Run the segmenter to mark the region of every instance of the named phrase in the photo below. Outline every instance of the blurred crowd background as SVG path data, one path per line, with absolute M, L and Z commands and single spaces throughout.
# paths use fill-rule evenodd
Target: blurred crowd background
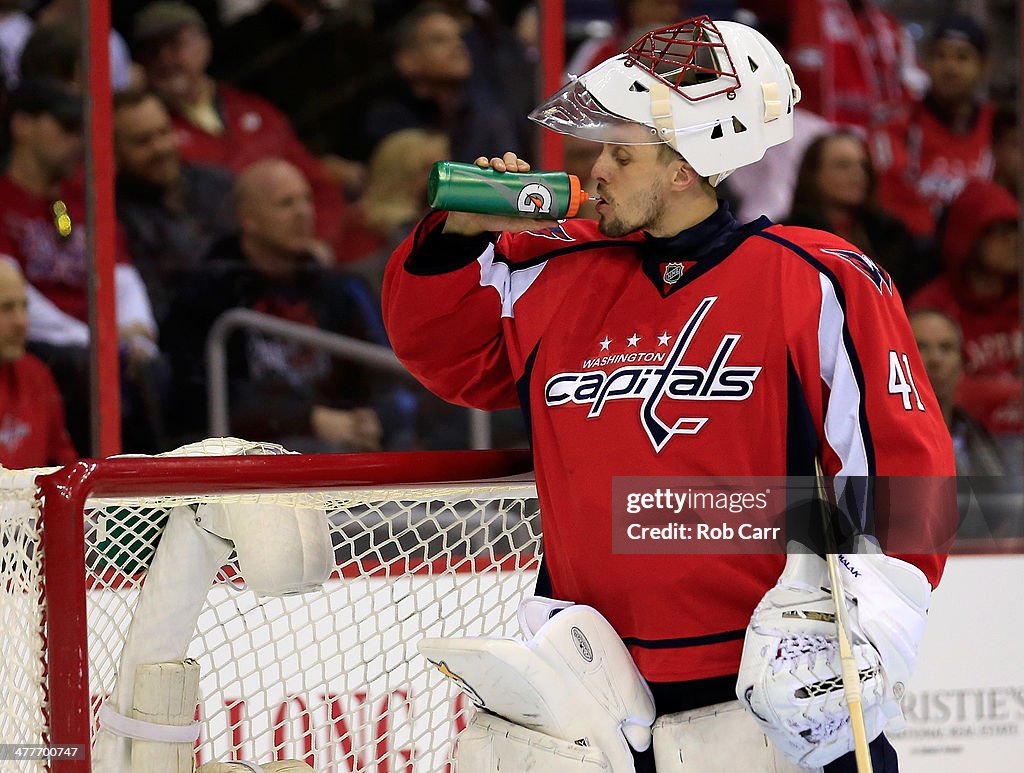
M 230 308 L 243 308 L 387 347 L 378 295 L 386 258 L 425 213 L 426 172 L 437 159 L 465 161 L 510 149 L 536 160 L 539 134 L 525 117 L 538 100 L 538 6 L 509 0 L 227 0 L 206 2 L 114 0 L 111 39 L 117 217 L 116 293 L 125 452 L 154 453 L 208 435 L 206 343 L 213 321 Z M 827 229 L 847 238 L 887 271 L 908 309 L 928 373 L 954 438 L 960 472 L 973 475 L 1021 474 L 1022 447 L 1020 256 L 1018 237 L 1021 137 L 1017 98 L 1019 66 L 1017 2 L 934 0 L 706 0 L 565 0 L 566 78 L 620 51 L 648 30 L 703 13 L 756 25 L 782 50 L 803 90 L 793 141 L 770 151 L 763 163 L 737 171 L 719 189 L 742 221 L 766 214 L 778 222 Z M 0 0 L 0 160 L 0 462 L 13 468 L 63 462 L 89 454 L 89 344 L 82 122 L 81 2 Z M 311 452 L 457 448 L 467 445 L 467 412 L 441 403 L 407 381 L 287 339 L 241 330 L 227 342 L 231 433 Z M 586 181 L 597 146 L 566 139 L 565 167 Z M 518 415 L 493 417 L 495 445 L 521 446 L 527 441 Z

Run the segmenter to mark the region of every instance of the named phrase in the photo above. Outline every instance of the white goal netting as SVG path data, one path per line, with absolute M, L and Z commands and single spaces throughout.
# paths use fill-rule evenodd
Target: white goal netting
M 262 491 L 255 476 L 251 492 L 177 496 L 153 495 L 88 500 L 84 515 L 88 671 L 91 716 L 114 690 L 123 649 L 140 594 L 170 514 L 208 501 L 241 504 L 282 503 L 321 510 L 328 522 L 335 562 L 331 578 L 321 590 L 297 596 L 260 597 L 246 588 L 233 555 L 208 591 L 186 653 L 200 663 L 200 738 L 196 746 L 197 763 L 233 759 L 261 762 L 290 758 L 304 760 L 320 773 L 442 773 L 449 770 L 452 740 L 473 709 L 414 649 L 422 636 L 514 635 L 518 602 L 533 589 L 542 550 L 538 509 L 532 482 L 421 484 L 292 492 Z M 0 665 L 0 737 L 4 743 L 41 743 L 54 713 L 67 710 L 58 688 L 46 689 L 47 635 L 47 596 L 62 592 L 49 569 L 45 580 L 40 572 L 39 507 L 31 473 L 0 471 L 0 572 L 4 579 L 0 608 L 5 654 Z M 0 762 L 0 770 L 26 770 L 24 763 Z M 190 619 L 170 626 L 192 626 Z M 49 567 L 61 557 L 47 556 Z

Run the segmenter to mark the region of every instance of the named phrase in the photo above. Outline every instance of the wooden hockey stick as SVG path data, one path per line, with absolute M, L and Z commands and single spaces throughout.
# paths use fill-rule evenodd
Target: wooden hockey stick
M 843 686 L 850 717 L 856 764 L 858 773 L 873 773 L 862 705 L 862 695 L 858 668 L 853 654 L 846 621 L 847 609 L 841 583 L 839 559 L 835 538 L 829 516 L 828 502 L 820 460 L 816 460 L 816 479 L 821 510 L 826 550 L 825 558 L 827 563 L 835 612 Z

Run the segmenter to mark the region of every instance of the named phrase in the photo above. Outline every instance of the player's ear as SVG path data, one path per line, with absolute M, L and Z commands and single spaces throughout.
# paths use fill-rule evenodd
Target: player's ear
M 671 181 L 672 190 L 683 191 L 699 184 L 701 177 L 685 159 L 680 158 L 672 162 L 673 174 Z

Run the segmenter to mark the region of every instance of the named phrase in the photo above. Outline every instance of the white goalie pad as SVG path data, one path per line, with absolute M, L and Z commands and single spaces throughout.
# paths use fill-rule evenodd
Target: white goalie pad
M 140 665 L 136 671 L 131 712 L 127 716 L 119 713 L 108 703 L 104 703 L 99 710 L 99 723 L 104 730 L 120 737 L 132 739 L 130 755 L 132 773 L 192 773 L 194 766 L 194 745 L 199 735 L 199 727 L 195 720 L 199 689 L 199 666 L 195 660 L 187 659 L 183 661 Z
M 582 746 L 544 734 L 510 722 L 492 714 L 481 711 L 473 717 L 464 731 L 459 735 L 455 757 L 458 773 L 492 773 L 496 771 L 542 771 L 546 773 L 612 773 L 612 769 L 603 752 L 599 748 Z
M 231 541 L 237 554 L 241 573 L 248 587 L 260 596 L 283 596 L 303 593 L 318 589 L 329 576 L 333 563 L 333 553 L 326 514 L 321 510 L 258 502 L 237 502 L 233 503 L 205 503 L 198 506 L 195 515 L 195 523 L 212 534 Z M 247 441 L 231 437 L 209 439 L 180 447 L 164 456 L 208 456 L 212 453 L 228 456 L 286 455 L 292 452 L 277 444 Z
M 632 773 L 634 769 L 629 745 L 641 752 L 649 747 L 655 711 L 650 691 L 617 633 L 597 611 L 585 605 L 573 605 L 559 611 L 539 628 L 529 640 L 479 637 L 422 639 L 418 644 L 419 651 L 448 677 L 457 683 L 477 706 L 530 730 L 581 746 L 598 747 L 608 759 L 612 773 Z
M 778 752 L 736 700 L 659 717 L 653 728 L 654 754 L 658 773 L 735 773 L 740 770 L 760 773 L 799 773 L 804 770 Z
M 196 523 L 202 528 L 232 542 L 238 557 L 239 569 L 248 587 L 260 596 L 281 596 L 303 593 L 318 589 L 329 578 L 334 561 L 327 517 L 323 510 L 267 503 L 211 503 L 199 504 L 195 516 Z
M 821 767 L 853 749 L 853 739 L 842 681 L 833 603 L 825 560 L 815 555 L 791 554 L 778 584 L 768 592 L 755 610 L 747 630 L 736 694 L 780 752 L 804 767 Z M 841 556 L 843 589 L 847 598 L 849 637 L 860 678 L 866 733 L 870 741 L 879 736 L 891 718 L 901 717 L 898 700 L 911 670 L 926 615 L 928 585 L 922 574 L 907 563 L 881 555 Z M 860 618 L 863 613 L 873 633 L 869 633 Z

